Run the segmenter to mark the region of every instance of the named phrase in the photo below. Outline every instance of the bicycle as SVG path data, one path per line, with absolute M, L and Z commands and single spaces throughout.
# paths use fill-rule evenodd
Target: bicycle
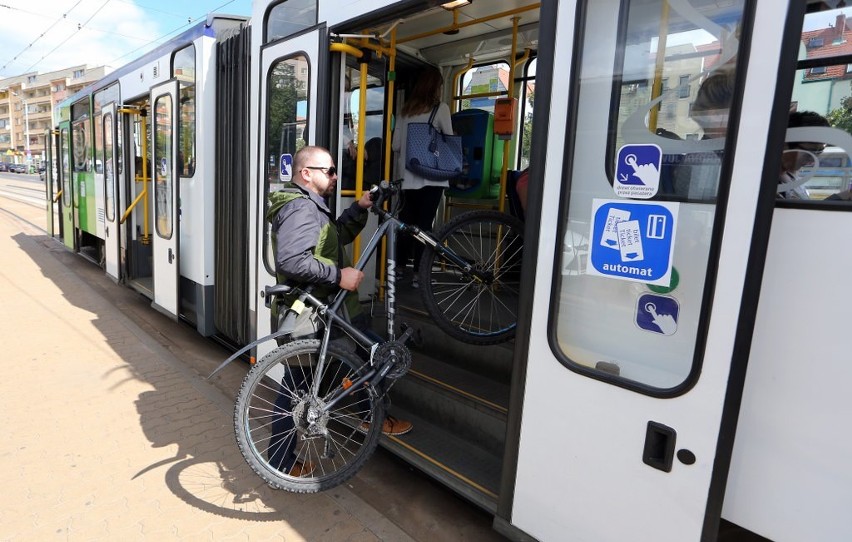
M 478 344 L 489 344 L 512 334 L 517 321 L 500 320 L 500 329 L 491 329 L 489 321 L 469 317 L 477 298 L 463 295 L 474 287 L 460 285 L 460 281 L 475 282 L 480 298 L 489 287 L 507 310 L 507 294 L 516 294 L 517 286 L 506 280 L 518 281 L 522 240 L 522 224 L 510 216 L 483 210 L 465 214 L 450 222 L 435 236 L 396 219 L 397 205 L 390 211 L 383 210 L 384 202 L 399 192 L 399 183 L 385 183 L 373 188 L 374 211 L 382 221 L 355 267 L 362 270 L 382 239 L 387 236 L 387 341 L 376 341 L 344 319 L 341 306 L 347 292 L 341 289 L 329 303 L 311 295 L 312 288 L 278 285 L 264 288 L 267 307 L 282 295 L 294 300 L 288 310 L 282 329 L 243 348 L 217 368 L 211 376 L 256 344 L 293 333 L 297 316 L 309 307 L 313 317 L 322 320 L 322 337 L 293 340 L 276 348 L 251 368 L 240 387 L 235 406 L 235 432 L 240 451 L 252 469 L 271 487 L 301 493 L 315 492 L 335 487 L 355 475 L 376 449 L 385 417 L 387 390 L 410 369 L 412 358 L 406 345 L 414 330 L 408 326 L 397 338 L 395 318 L 395 248 L 397 232 L 406 233 L 426 244 L 420 272 L 424 298 L 437 321 L 445 320 L 443 328 Z M 283 466 L 279 459 L 284 454 L 298 457 L 302 466 L 298 474 Z M 468 304 L 464 309 L 454 306 L 462 299 Z M 463 313 L 465 318 L 452 320 L 454 315 Z

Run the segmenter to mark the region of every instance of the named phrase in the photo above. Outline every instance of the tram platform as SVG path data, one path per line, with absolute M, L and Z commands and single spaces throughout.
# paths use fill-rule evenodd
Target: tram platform
M 357 476 L 339 488 L 315 495 L 295 495 L 270 489 L 245 464 L 234 441 L 232 423 L 233 400 L 247 367 L 235 362 L 211 382 L 205 378 L 229 353 L 225 348 L 196 334 L 194 330 L 154 311 L 145 297 L 106 278 L 102 269 L 73 254 L 43 232 L 44 211 L 0 197 L 0 305 L 0 332 L 6 369 L 0 389 L 0 424 L 4 441 L 0 448 L 0 469 L 5 475 L 0 507 L 0 540 L 40 540 L 58 536 L 71 540 L 321 540 L 325 541 L 504 540 L 492 530 L 490 516 L 381 449 Z

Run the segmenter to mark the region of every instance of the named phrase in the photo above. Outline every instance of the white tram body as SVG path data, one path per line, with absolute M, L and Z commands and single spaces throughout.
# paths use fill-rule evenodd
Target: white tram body
M 517 541 L 733 540 L 745 531 L 777 541 L 852 539 L 852 467 L 844 460 L 852 455 L 852 400 L 844 388 L 852 373 L 845 337 L 852 316 L 846 286 L 852 261 L 852 204 L 847 197 L 852 140 L 842 114 L 852 111 L 851 62 L 852 12 L 836 1 L 717 0 L 477 0 L 456 9 L 435 2 L 359 0 L 257 1 L 244 36 L 247 79 L 225 98 L 245 99 L 245 129 L 229 132 L 221 118 L 222 40 L 203 31 L 195 40 L 196 170 L 190 178 L 168 170 L 177 205 L 170 207 L 180 242 L 153 234 L 152 302 L 163 312 L 192 321 L 200 331 L 240 346 L 271 332 L 262 290 L 275 281 L 265 209 L 266 195 L 287 179 L 282 165 L 304 143 L 329 147 L 343 171 L 346 126 L 371 125 L 357 143 L 361 152 L 372 136 L 382 140 L 383 177 L 398 176 L 391 163 L 386 138 L 419 66 L 429 63 L 443 70 L 445 99 L 456 110 L 495 107 L 486 101 L 505 95 L 519 99 L 502 169 L 530 168 L 523 284 L 517 336 L 511 350 L 478 352 L 441 343 L 433 348 L 443 361 L 505 384 L 505 404 L 497 417 L 495 444 L 476 448 L 447 437 L 441 444 L 450 454 L 491 461 L 489 479 L 420 449 L 418 444 L 383 444 L 492 514 L 496 530 Z M 178 43 L 170 43 L 88 89 L 88 95 L 118 81 L 121 105 L 144 104 L 152 113 L 154 148 L 146 159 L 155 176 L 177 147 L 157 148 L 158 98 L 179 99 L 181 88 L 170 67 Z M 121 245 L 104 244 L 107 264 L 116 257 L 115 278 L 135 284 L 132 249 L 144 219 L 138 206 L 130 226 L 120 227 Z M 484 191 L 472 198 L 451 187 L 438 221 L 469 206 L 507 206 Z M 779 198 L 779 172 L 795 154 L 798 169 L 791 174 L 802 198 Z M 831 120 L 831 126 L 787 127 L 791 111 L 811 110 Z M 143 188 L 130 177 L 116 185 L 118 217 Z M 364 173 L 334 198 L 339 210 L 369 184 Z M 840 173 L 819 162 L 819 150 L 828 145 L 841 158 Z M 130 167 L 133 117 L 124 113 L 124 163 Z M 711 83 L 724 81 L 713 107 L 695 105 Z M 412 435 L 431 427 L 423 411 L 402 400 L 403 411 L 419 417 Z M 245 163 L 228 170 L 225 156 L 245 147 Z M 150 221 L 157 223 L 156 178 L 150 184 Z M 67 245 L 81 248 L 66 232 L 81 229 L 70 212 L 65 223 Z M 361 294 L 381 294 L 381 272 Z M 161 134 L 180 134 L 179 114 Z M 364 110 L 348 92 L 368 93 Z M 505 353 L 506 372 L 488 365 Z M 503 190 L 508 182 L 504 171 L 493 176 Z M 230 317 L 242 323 L 230 333 L 224 329 Z M 260 345 L 253 354 L 263 356 L 272 345 Z M 431 406 L 452 410 L 441 397 Z M 225 28 L 239 34 L 242 21 Z M 228 268 L 218 256 L 246 270 Z

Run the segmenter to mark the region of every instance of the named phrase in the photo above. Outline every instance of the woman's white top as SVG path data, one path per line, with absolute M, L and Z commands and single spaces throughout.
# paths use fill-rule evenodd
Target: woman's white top
M 392 140 L 392 150 L 397 154 L 397 176 L 402 176 L 403 180 L 402 188 L 406 190 L 418 189 L 428 186 L 449 187 L 448 180 L 438 181 L 426 179 L 410 171 L 405 168 L 406 158 L 406 152 L 407 130 L 410 123 L 427 123 L 432 111 L 428 112 L 407 117 L 401 116 L 397 118 Z M 452 125 L 449 107 L 444 103 L 440 103 L 432 124 L 441 132 L 448 135 L 453 135 Z

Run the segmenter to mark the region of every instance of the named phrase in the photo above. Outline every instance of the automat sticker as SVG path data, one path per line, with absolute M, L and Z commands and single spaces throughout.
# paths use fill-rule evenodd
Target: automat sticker
M 679 204 L 668 202 L 646 202 L 594 199 L 593 203 L 589 252 L 589 264 L 586 268 L 587 274 L 669 287 Z

